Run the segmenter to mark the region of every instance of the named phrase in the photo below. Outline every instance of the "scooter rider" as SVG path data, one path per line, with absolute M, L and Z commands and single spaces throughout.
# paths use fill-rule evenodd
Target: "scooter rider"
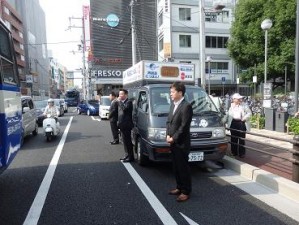
M 56 106 L 54 104 L 54 100 L 50 98 L 50 99 L 47 100 L 48 104 L 45 109 L 43 115 L 46 116 L 49 114 L 51 115 L 51 117 L 55 118 L 56 124 L 58 121 L 58 114 Z

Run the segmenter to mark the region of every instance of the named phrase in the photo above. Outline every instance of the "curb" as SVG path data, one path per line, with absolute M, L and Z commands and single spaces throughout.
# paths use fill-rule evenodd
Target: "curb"
M 248 179 L 258 183 L 274 191 L 281 195 L 286 197 L 299 203 L 299 184 L 295 182 L 291 181 L 287 179 L 271 173 L 254 166 L 248 164 L 237 160 L 227 156 L 224 156 L 223 161 L 225 168 L 233 170 L 238 173 L 242 176 Z

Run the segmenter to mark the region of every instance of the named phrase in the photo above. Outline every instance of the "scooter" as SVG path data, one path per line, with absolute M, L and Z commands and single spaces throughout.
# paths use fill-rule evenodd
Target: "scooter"
M 43 128 L 45 137 L 48 142 L 52 140 L 52 138 L 53 138 L 60 134 L 60 123 L 57 121 L 56 123 L 56 119 L 52 116 L 49 114 L 47 114 L 45 119 L 43 121 Z

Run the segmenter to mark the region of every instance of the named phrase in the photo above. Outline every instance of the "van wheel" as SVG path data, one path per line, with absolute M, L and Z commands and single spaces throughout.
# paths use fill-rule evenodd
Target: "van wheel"
M 35 137 L 38 133 L 38 123 L 36 123 L 35 128 L 35 129 L 32 133 Z
M 149 164 L 149 160 L 147 156 L 146 156 L 142 153 L 140 141 L 140 137 L 138 137 L 135 143 L 136 149 L 137 159 L 137 163 L 141 166 L 145 166 Z

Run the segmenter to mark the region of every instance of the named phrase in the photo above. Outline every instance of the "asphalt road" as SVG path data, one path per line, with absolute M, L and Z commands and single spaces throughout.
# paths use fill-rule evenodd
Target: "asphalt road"
M 22 148 L 11 165 L 0 177 L 0 225 L 36 224 L 45 225 L 61 225 L 68 224 L 72 225 L 115 224 L 144 224 L 148 225 L 169 224 L 198 224 L 202 225 L 213 224 L 240 224 L 244 225 L 285 224 L 299 224 L 297 222 L 271 207 L 218 177 L 214 172 L 202 170 L 196 163 L 192 165 L 193 192 L 189 201 L 182 203 L 177 203 L 174 197 L 167 194 L 169 190 L 175 187 L 174 177 L 172 173 L 171 164 L 152 164 L 147 167 L 140 167 L 137 163 L 125 164 L 119 161 L 123 154 L 123 145 L 110 145 L 111 133 L 108 121 L 99 121 L 97 117 L 90 117 L 73 113 L 67 113 L 59 119 L 63 130 L 68 132 L 47 143 L 40 127 L 39 135 L 27 138 Z

